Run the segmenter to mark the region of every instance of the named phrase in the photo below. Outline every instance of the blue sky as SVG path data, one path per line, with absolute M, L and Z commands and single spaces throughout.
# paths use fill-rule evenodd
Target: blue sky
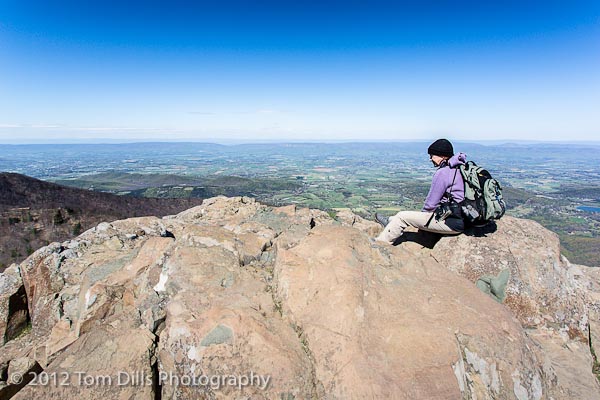
M 394 140 L 427 139 L 441 135 L 460 140 L 599 140 L 600 132 L 600 1 L 486 2 L 434 1 L 425 2 L 319 1 L 109 2 L 0 0 L 0 143 L 102 140 Z

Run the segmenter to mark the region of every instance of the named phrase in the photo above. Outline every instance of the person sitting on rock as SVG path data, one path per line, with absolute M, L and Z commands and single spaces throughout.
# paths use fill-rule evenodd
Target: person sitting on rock
M 460 234 L 464 229 L 464 224 L 458 204 L 464 199 L 464 181 L 459 169 L 459 165 L 464 165 L 467 157 L 463 152 L 455 155 L 452 144 L 447 139 L 438 139 L 429 146 L 428 153 L 431 161 L 437 169 L 433 177 L 431 186 L 423 207 L 422 211 L 400 211 L 394 216 L 388 218 L 375 213 L 375 219 L 385 227 L 376 240 L 387 242 L 393 244 L 403 233 L 406 228 L 410 226 L 426 231 L 444 234 Z M 435 212 L 441 204 L 450 201 L 452 214 L 441 216 L 442 212 Z

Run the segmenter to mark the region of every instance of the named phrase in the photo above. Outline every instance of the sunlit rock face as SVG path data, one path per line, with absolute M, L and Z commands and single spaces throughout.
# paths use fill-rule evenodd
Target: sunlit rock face
M 4 344 L 0 352 L 0 398 L 11 398 L 241 399 L 374 398 L 411 399 L 600 399 L 600 386 L 592 372 L 593 359 L 590 347 L 599 336 L 597 311 L 600 299 L 597 270 L 571 264 L 559 254 L 557 237 L 534 222 L 505 217 L 491 233 L 442 238 L 431 249 L 413 241 L 394 246 L 372 240 L 380 226 L 346 211 L 335 218 L 322 211 L 288 207 L 271 208 L 248 198 L 217 197 L 177 215 L 162 218 L 146 217 L 103 223 L 68 242 L 51 244 L 0 275 L 0 326 Z M 474 285 L 482 275 L 496 275 L 507 268 L 510 272 L 504 303 L 499 303 Z M 19 374 L 37 378 L 28 384 L 14 381 Z

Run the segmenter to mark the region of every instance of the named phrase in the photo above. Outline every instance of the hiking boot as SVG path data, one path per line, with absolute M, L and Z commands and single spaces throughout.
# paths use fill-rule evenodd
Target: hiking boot
M 378 213 L 375 213 L 375 220 L 384 227 L 386 227 L 389 222 L 389 217 L 384 216 Z

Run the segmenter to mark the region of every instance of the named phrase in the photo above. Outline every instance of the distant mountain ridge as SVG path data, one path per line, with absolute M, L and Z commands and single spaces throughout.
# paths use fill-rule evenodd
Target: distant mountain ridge
M 202 202 L 198 199 L 178 199 L 174 201 L 166 201 L 162 199 L 145 199 L 117 196 L 111 194 L 79 189 L 43 181 L 23 175 L 14 173 L 0 173 L 0 211 L 6 211 L 11 208 L 20 207 L 43 208 L 79 208 L 105 212 L 124 217 L 131 216 L 152 215 L 156 212 L 161 214 L 176 212 L 184 205 L 189 208 Z
M 155 198 L 140 198 L 110 194 L 69 187 L 43 181 L 16 173 L 0 173 L 0 270 L 12 262 L 19 262 L 36 249 L 54 241 L 63 241 L 103 221 L 150 215 L 163 215 L 175 214 L 201 203 L 202 198 L 179 198 L 175 199 Z

